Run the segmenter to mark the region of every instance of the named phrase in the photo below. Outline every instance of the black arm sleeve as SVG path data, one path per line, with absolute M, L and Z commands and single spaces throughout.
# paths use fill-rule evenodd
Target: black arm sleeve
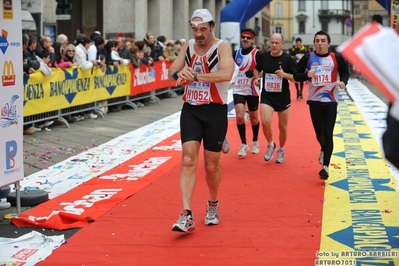
M 336 58 L 338 65 L 338 71 L 340 78 L 341 81 L 345 83 L 345 85 L 347 85 L 349 78 L 350 75 L 348 65 L 346 61 L 339 53 L 335 53 Z
M 293 75 L 295 81 L 306 81 L 309 79 L 307 75 L 308 70 L 307 69 L 307 64 L 309 60 L 310 56 L 310 53 L 306 53 L 297 64 Z
M 399 169 L 399 137 L 398 139 L 399 133 L 399 121 L 398 121 L 390 115 L 389 111 L 391 107 L 391 105 L 390 105 L 386 121 L 387 123 L 387 128 L 382 137 L 382 140 L 384 152 L 386 159 L 390 162 L 397 168 Z

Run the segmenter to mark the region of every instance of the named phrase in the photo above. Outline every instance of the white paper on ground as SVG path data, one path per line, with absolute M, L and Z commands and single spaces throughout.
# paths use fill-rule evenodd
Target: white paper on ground
M 0 265 L 15 265 L 15 263 L 21 263 L 21 265 L 27 266 L 34 265 L 40 261 L 45 260 L 52 252 L 54 250 L 62 245 L 65 241 L 64 235 L 52 236 L 47 236 L 35 231 L 31 231 L 31 232 L 17 238 L 10 238 L 0 237 Z

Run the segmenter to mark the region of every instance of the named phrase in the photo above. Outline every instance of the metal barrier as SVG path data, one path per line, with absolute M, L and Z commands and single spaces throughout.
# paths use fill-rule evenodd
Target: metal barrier
M 181 87 L 170 87 L 164 88 L 134 96 L 126 96 L 108 99 L 106 105 L 99 102 L 94 102 L 94 104 L 85 104 L 76 106 L 54 111 L 42 113 L 34 115 L 24 117 L 24 125 L 29 125 L 52 120 L 56 120 L 61 122 L 67 126 L 67 128 L 70 128 L 68 121 L 65 117 L 69 117 L 75 114 L 85 113 L 91 111 L 98 113 L 101 117 L 105 118 L 107 116 L 103 111 L 102 107 L 123 106 L 129 106 L 133 108 L 133 110 L 137 110 L 138 108 L 137 104 L 134 103 L 141 100 L 151 100 L 159 104 L 160 100 L 157 96 L 164 94 L 167 94 L 169 98 L 177 97 L 176 91 L 181 90 Z

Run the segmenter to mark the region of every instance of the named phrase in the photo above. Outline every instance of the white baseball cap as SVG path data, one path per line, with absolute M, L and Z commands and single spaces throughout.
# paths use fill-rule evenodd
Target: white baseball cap
M 214 20 L 209 10 L 205 9 L 196 9 L 193 14 L 191 18 L 190 24 L 196 24 L 196 25 L 200 24 L 199 21 L 192 21 L 194 20 L 192 19 L 197 17 L 202 19 L 202 22 L 200 23 L 205 23 L 207 22 L 214 21 Z

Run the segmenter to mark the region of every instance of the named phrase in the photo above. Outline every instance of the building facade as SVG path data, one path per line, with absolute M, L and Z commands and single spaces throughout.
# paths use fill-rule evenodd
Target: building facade
M 271 23 L 271 33 L 279 33 L 283 35 L 285 42 L 284 49 L 290 48 L 292 43 L 292 39 L 294 35 L 294 13 L 295 15 L 294 6 L 295 1 L 287 0 L 274 0 L 270 3 Z
M 104 38 L 113 38 L 118 33 L 122 33 L 137 40 L 142 40 L 148 31 L 152 32 L 154 36 L 164 35 L 168 39 L 188 39 L 192 37 L 189 22 L 191 15 L 195 9 L 202 8 L 206 8 L 213 14 L 216 24 L 215 36 L 219 36 L 220 12 L 229 1 L 222 0 L 103 0 L 21 0 L 22 8 L 31 13 L 36 23 L 36 30 L 33 32 L 40 36 L 45 34 L 53 37 L 61 33 L 67 34 L 71 42 L 78 34 L 84 34 L 88 36 L 95 31 L 100 31 Z M 256 28 L 262 33 L 263 11 L 259 11 L 253 18 L 246 22 L 247 27 Z M 259 34 L 259 42 L 264 42 L 263 34 Z

